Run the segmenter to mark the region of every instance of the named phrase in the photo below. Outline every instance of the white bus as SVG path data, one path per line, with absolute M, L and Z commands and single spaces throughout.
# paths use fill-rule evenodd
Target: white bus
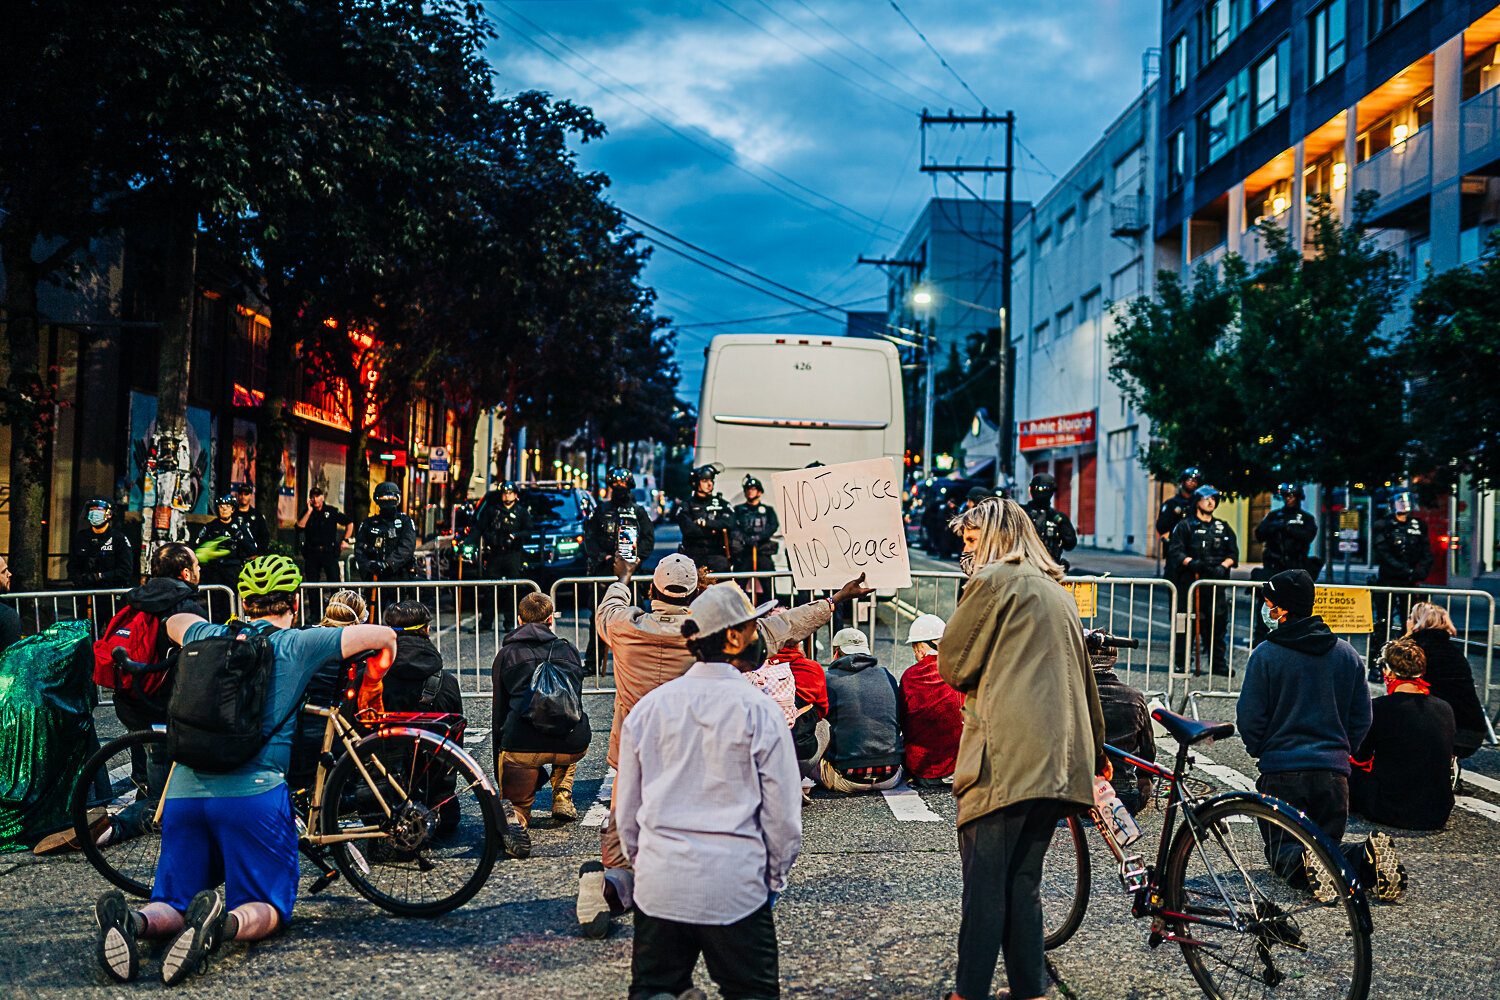
M 708 348 L 699 402 L 695 466 L 719 462 L 724 468 L 716 484 L 731 503 L 743 502 L 742 480 L 747 473 L 762 480 L 770 500 L 770 473 L 806 467 L 814 461 L 830 464 L 881 457 L 893 458 L 901 471 L 905 448 L 904 404 L 899 355 L 891 342 L 870 338 L 730 334 L 715 336 Z

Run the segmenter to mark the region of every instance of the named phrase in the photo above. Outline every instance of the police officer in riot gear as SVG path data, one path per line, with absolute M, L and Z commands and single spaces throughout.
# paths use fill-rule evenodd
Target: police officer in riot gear
M 76 590 L 95 590 L 135 586 L 137 582 L 133 549 L 124 533 L 112 525 L 113 505 L 109 499 L 97 496 L 89 499 L 85 505 L 85 525 L 75 534 L 68 558 L 68 573 L 71 584 Z
M 1030 483 L 1030 500 L 1022 506 L 1032 522 L 1040 539 L 1052 558 L 1066 569 L 1070 566 L 1063 557 L 1062 552 L 1075 548 L 1077 544 L 1077 535 L 1074 527 L 1066 514 L 1053 508 L 1052 502 L 1056 492 L 1056 480 L 1051 474 L 1042 473 L 1034 476 Z
M 752 572 L 774 569 L 773 561 L 779 547 L 773 539 L 779 530 L 779 519 L 774 507 L 762 502 L 764 488 L 760 481 L 749 474 L 742 480 L 745 502 L 734 507 L 735 526 L 732 541 L 735 571 Z
M 676 519 L 682 531 L 682 541 L 678 550 L 690 558 L 699 566 L 717 573 L 728 572 L 731 567 L 730 534 L 735 528 L 734 511 L 720 493 L 713 492 L 717 470 L 710 465 L 693 470 L 693 494 L 677 508 Z
M 1322 559 L 1309 555 L 1309 548 L 1318 531 L 1315 519 L 1301 508 L 1305 495 L 1302 486 L 1283 482 L 1277 488 L 1276 495 L 1283 500 L 1283 506 L 1268 513 L 1255 529 L 1255 537 L 1263 546 L 1261 568 L 1252 572 L 1252 579 L 1267 580 L 1285 570 L 1304 569 L 1316 580 L 1322 565 Z M 1267 637 L 1267 627 L 1258 614 L 1252 617 L 1253 638 L 1252 644 L 1257 645 Z
M 237 586 L 239 575 L 246 561 L 260 553 L 247 523 L 237 515 L 237 497 L 232 493 L 225 493 L 215 500 L 216 517 L 201 528 L 194 543 L 200 559 L 200 585 L 225 585 L 233 591 Z M 219 592 L 210 592 L 209 597 L 210 615 L 227 614 L 228 609 L 224 605 L 225 598 Z M 217 551 L 221 553 L 217 558 L 205 557 L 203 547 L 215 541 Z
M 254 505 L 254 486 L 249 483 L 239 483 L 234 488 L 237 504 L 236 516 L 245 522 L 255 543 L 257 554 L 268 554 L 270 550 L 270 529 L 266 518 Z
M 373 497 L 380 512 L 363 520 L 356 531 L 353 554 L 355 574 L 359 580 L 380 582 L 414 579 L 414 557 L 416 542 L 416 523 L 410 516 L 400 511 L 401 491 L 395 482 L 383 482 L 376 486 Z M 401 600 L 398 594 L 387 595 L 392 600 Z
M 1192 466 L 1184 469 L 1178 481 L 1179 488 L 1178 493 L 1168 499 L 1163 503 L 1155 523 L 1155 529 L 1165 550 L 1170 535 L 1178 523 L 1190 517 L 1196 508 L 1197 497 L 1195 493 L 1202 483 L 1202 476 L 1198 467 Z
M 627 537 L 633 528 L 635 538 L 635 551 L 629 562 L 645 562 L 654 550 L 654 527 L 649 514 L 644 507 L 637 503 L 634 496 L 635 478 L 629 470 L 621 467 L 613 467 L 606 472 L 610 498 L 596 507 L 584 526 L 584 543 L 591 574 L 614 575 L 614 558 L 621 550 L 622 528 Z
M 487 494 L 475 516 L 481 544 L 483 573 L 487 579 L 518 579 L 525 575 L 525 555 L 524 542 L 534 529 L 529 505 L 521 501 L 519 490 L 514 482 L 503 482 L 498 491 Z M 489 588 L 488 592 L 479 594 L 480 618 L 477 629 L 482 632 L 492 630 L 497 613 L 502 602 L 497 588 Z
M 1378 568 L 1373 584 L 1384 587 L 1416 587 L 1424 581 L 1431 571 L 1434 559 L 1425 522 L 1415 513 L 1415 499 L 1409 491 L 1401 490 L 1392 496 L 1388 513 L 1374 525 L 1374 553 Z M 1404 627 L 1412 603 L 1424 599 L 1420 594 L 1409 592 L 1378 592 L 1371 595 L 1375 613 L 1374 630 L 1370 641 L 1368 661 L 1369 675 L 1374 683 L 1383 679 L 1378 663 L 1380 651 L 1392 632 Z
M 1173 528 L 1168 540 L 1167 563 L 1177 590 L 1179 611 L 1187 610 L 1187 594 L 1193 582 L 1199 580 L 1227 580 L 1237 561 L 1238 546 L 1235 534 L 1228 524 L 1212 516 L 1221 494 L 1212 485 L 1202 485 L 1194 491 L 1195 504 L 1192 516 L 1181 521 Z M 1210 587 L 1195 590 L 1193 632 L 1180 649 L 1179 657 L 1184 657 L 1195 639 L 1208 654 L 1212 673 L 1228 675 L 1227 642 L 1230 594 L 1228 588 Z M 1195 662 L 1194 675 L 1202 673 Z

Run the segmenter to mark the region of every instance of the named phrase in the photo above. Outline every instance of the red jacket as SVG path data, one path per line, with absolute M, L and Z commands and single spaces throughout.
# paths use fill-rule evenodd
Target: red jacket
M 936 655 L 928 655 L 906 670 L 900 680 L 903 737 L 905 742 L 905 761 L 908 775 L 920 778 L 942 778 L 953 774 L 962 730 L 962 695 L 946 683 L 938 673 Z
M 768 658 L 767 662 L 788 664 L 794 676 L 798 701 L 803 704 L 812 704 L 817 718 L 825 718 L 828 712 L 827 683 L 823 667 L 817 662 L 804 656 L 799 648 L 781 649 Z

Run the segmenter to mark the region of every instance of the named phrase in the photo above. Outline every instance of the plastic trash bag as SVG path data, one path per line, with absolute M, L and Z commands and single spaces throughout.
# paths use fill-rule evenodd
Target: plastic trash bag
M 98 745 L 92 721 L 98 694 L 92 680 L 93 667 L 91 625 L 86 621 L 63 621 L 37 635 L 24 638 L 0 653 L 0 853 L 29 849 L 42 835 L 67 825 L 70 794 L 87 757 Z
M 567 736 L 584 717 L 580 694 L 574 687 L 571 679 L 566 672 L 549 658 L 535 668 L 520 714 L 541 734 L 558 737 Z

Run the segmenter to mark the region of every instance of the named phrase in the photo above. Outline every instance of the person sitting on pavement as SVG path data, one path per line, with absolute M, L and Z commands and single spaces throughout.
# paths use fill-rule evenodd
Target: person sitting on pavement
M 789 664 L 781 660 L 768 659 L 755 669 L 748 672 L 746 677 L 752 685 L 758 687 L 776 702 L 786 718 L 789 727 L 794 725 L 798 717 L 798 707 L 796 703 L 796 679 Z
M 758 626 L 775 601 L 754 607 L 737 584 L 721 583 L 709 587 L 693 601 L 681 629 L 695 662 L 680 678 L 651 690 L 637 702 L 621 730 L 615 803 L 621 849 L 636 869 L 634 934 L 629 995 L 634 1000 L 667 1000 L 704 995 L 693 988 L 692 973 L 701 954 L 722 995 L 731 1000 L 780 997 L 777 936 L 772 910 L 801 848 L 800 780 L 789 730 L 778 707 L 739 679 L 765 659 L 764 636 Z
M 895 679 L 871 654 L 866 635 L 856 628 L 845 628 L 836 633 L 832 639 L 834 659 L 827 668 L 830 740 L 820 765 L 819 782 L 830 790 L 846 794 L 891 789 L 900 782 L 904 749 L 899 721 L 900 693 Z
M 1114 670 L 1119 651 L 1111 646 L 1095 650 L 1090 646 L 1090 659 L 1105 726 L 1105 743 L 1150 762 L 1157 760 L 1152 721 L 1146 699 L 1140 691 L 1121 680 Z M 1150 801 L 1154 785 L 1150 773 L 1126 762 L 1123 757 L 1106 752 L 1113 769 L 1110 785 L 1131 814 L 1135 814 Z
M 444 668 L 441 654 L 430 638 L 431 610 L 423 603 L 415 600 L 398 602 L 383 609 L 383 623 L 398 631 L 395 658 L 383 681 L 383 708 L 388 712 L 463 714 L 463 703 L 458 679 Z
M 1335 637 L 1321 617 L 1312 614 L 1316 590 L 1308 572 L 1297 569 L 1276 574 L 1260 588 L 1262 618 L 1269 630 L 1268 639 L 1249 654 L 1238 704 L 1237 727 L 1248 753 L 1258 761 L 1257 789 L 1302 810 L 1336 845 L 1342 841 L 1348 819 L 1350 756 L 1371 727 L 1371 701 L 1360 656 L 1346 640 Z M 1340 845 L 1347 860 L 1378 899 L 1394 900 L 1404 893 L 1406 877 L 1388 833 L 1376 832 L 1363 843 Z M 1311 859 L 1305 859 L 1297 841 L 1272 831 L 1266 835 L 1266 856 L 1275 871 L 1294 885 L 1306 884 L 1321 900 L 1333 899 L 1331 876 Z
M 1371 727 L 1353 757 L 1349 786 L 1351 809 L 1374 823 L 1414 830 L 1438 830 L 1446 824 L 1455 802 L 1450 769 L 1455 728 L 1453 711 L 1445 701 L 1430 694 L 1423 678 L 1426 664 L 1422 649 L 1408 637 L 1387 642 L 1379 658 L 1389 693 L 1373 700 Z
M 651 611 L 633 605 L 629 580 L 639 565 L 616 558 L 617 581 L 609 586 L 595 613 L 600 633 L 613 654 L 616 690 L 610 739 L 606 760 L 610 767 L 617 766 L 620 730 L 635 704 L 652 690 L 683 675 L 695 661 L 681 630 L 693 599 L 711 584 L 710 578 L 686 555 L 675 553 L 662 558 L 655 569 L 650 590 Z M 619 843 L 614 807 L 601 829 L 601 861 L 588 861 L 580 867 L 576 917 L 585 936 L 600 939 L 608 934 L 611 916 L 624 913 L 632 907 L 633 873 Z M 836 604 L 870 595 L 873 591 L 863 586 L 863 573 L 828 598 L 818 599 L 756 623 L 768 647 L 779 648 L 812 635 L 829 622 Z
M 1429 602 L 1420 602 L 1412 605 L 1406 635 L 1423 651 L 1426 667 L 1423 678 L 1431 694 L 1447 703 L 1453 712 L 1455 721 L 1454 756 L 1461 760 L 1470 757 L 1485 741 L 1487 735 L 1484 709 L 1480 702 L 1473 674 L 1463 648 L 1455 639 L 1457 632 L 1446 607 Z
M 298 887 L 298 835 L 286 780 L 295 715 L 310 677 L 325 664 L 371 649 L 388 658 L 395 650 L 395 635 L 385 626 L 358 625 L 343 629 L 293 629 L 302 577 L 294 562 L 282 555 L 251 558 L 242 571 L 237 588 L 250 629 L 268 639 L 275 659 L 263 712 L 266 742 L 251 761 L 225 773 L 211 773 L 180 764 L 174 766 L 162 809 L 160 851 L 151 899 L 143 908 L 133 909 L 119 889 L 104 893 L 94 905 L 96 961 L 112 979 L 126 983 L 137 976 L 139 964 L 138 938 L 167 939 L 160 968 L 164 983 L 172 986 L 200 968 L 223 942 L 261 940 L 287 927 Z M 231 626 L 211 624 L 197 613 L 175 613 L 164 622 L 170 639 L 180 645 L 231 633 Z
M 921 787 L 939 787 L 951 785 L 963 725 L 962 696 L 942 679 L 937 670 L 937 645 L 943 634 L 944 622 L 937 615 L 925 614 L 916 618 L 910 627 L 907 642 L 917 660 L 901 674 L 899 685 L 900 699 L 900 726 L 905 745 L 905 767 L 910 784 Z
M 537 668 L 547 661 L 560 668 L 581 698 L 584 672 L 579 651 L 571 642 L 555 633 L 555 609 L 551 600 L 542 593 L 529 593 L 518 603 L 517 612 L 521 625 L 505 637 L 492 665 L 493 691 L 492 718 L 497 730 L 494 766 L 503 799 L 513 811 L 522 835 L 506 848 L 517 858 L 530 854 L 529 824 L 536 791 L 549 780 L 545 769 L 551 767 L 552 817 L 556 823 L 571 822 L 579 817 L 571 795 L 578 763 L 586 754 L 593 735 L 586 713 L 568 733 L 543 733 L 525 714 Z
M 803 647 L 804 640 L 787 638 L 782 647 L 768 658 L 767 663 L 785 664 L 791 671 L 795 684 L 794 697 L 796 717 L 792 724 L 792 732 L 803 777 L 816 780 L 821 759 L 829 740 L 829 729 L 826 719 L 828 708 L 826 675 L 821 665 L 804 654 Z

